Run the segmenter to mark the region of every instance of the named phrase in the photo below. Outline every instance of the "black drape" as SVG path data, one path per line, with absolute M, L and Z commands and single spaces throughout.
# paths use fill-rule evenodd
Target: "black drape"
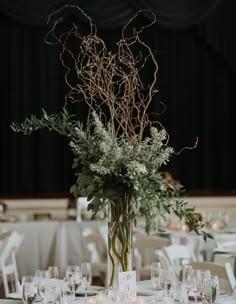
M 14 0 L 8 1 L 4 0 L 0 0 L 0 11 L 15 20 L 26 25 L 41 27 L 46 27 L 48 16 L 53 12 L 59 9 L 64 5 L 78 5 L 85 10 L 92 17 L 95 24 L 101 28 L 112 28 L 122 26 L 133 16 L 135 12 L 141 9 L 151 9 L 158 17 L 158 23 L 166 27 L 175 28 L 185 28 L 197 23 L 212 13 L 222 0 L 168 0 L 170 1 L 162 0 L 98 0 L 94 1 L 80 0 L 69 0 L 71 1 L 59 0 L 47 1 L 43 0 L 39 1 L 35 0 L 28 1 L 22 0 Z M 75 14 L 79 18 L 83 17 L 75 11 L 68 10 L 68 11 L 62 15 L 71 14 Z
M 110 47 L 119 39 L 122 25 L 139 9 L 148 8 L 157 14 L 157 24 L 142 34 L 142 38 L 150 45 L 155 53 L 159 66 L 159 70 L 157 86 L 160 91 L 153 103 L 154 107 L 161 99 L 168 108 L 161 118 L 170 135 L 171 143 L 177 150 L 194 144 L 196 135 L 200 140 L 195 150 L 185 151 L 173 161 L 169 169 L 186 186 L 187 190 L 206 192 L 233 192 L 236 188 L 234 174 L 236 167 L 234 142 L 235 86 L 236 82 L 235 67 L 235 28 L 234 13 L 236 9 L 235 1 L 187 0 L 172 1 L 158 0 L 138 0 L 118 1 L 114 0 L 78 1 L 46 1 L 0 0 L 0 26 L 1 44 L 0 97 L 1 109 L 0 132 L 0 195 L 40 195 L 52 193 L 67 193 L 73 180 L 71 168 L 71 154 L 64 139 L 54 134 L 42 131 L 26 137 L 12 132 L 9 127 L 11 121 L 19 121 L 32 113 L 39 114 L 42 107 L 49 112 L 56 112 L 62 107 L 67 89 L 64 80 L 64 71 L 59 60 L 59 49 L 45 44 L 44 38 L 49 28 L 47 21 L 49 14 L 66 4 L 79 5 L 92 17 L 93 21 L 98 27 L 98 32 Z M 65 9 L 60 13 L 69 23 L 71 14 L 76 17 L 81 27 L 85 26 L 81 15 L 71 9 Z M 148 14 L 139 20 L 145 23 Z

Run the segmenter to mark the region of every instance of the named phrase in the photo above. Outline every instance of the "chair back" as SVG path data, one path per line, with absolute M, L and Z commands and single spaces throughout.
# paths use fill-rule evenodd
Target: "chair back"
M 196 262 L 196 257 L 193 252 L 191 248 L 185 245 L 181 245 L 177 244 L 176 245 L 172 245 L 165 247 L 163 247 L 163 251 L 166 255 L 168 259 L 170 264 L 173 268 L 176 276 L 177 276 L 178 279 L 180 279 L 183 265 L 188 264 L 192 262 Z
M 220 284 L 220 289 L 225 290 L 231 293 L 236 283 L 234 274 L 230 263 L 225 263 L 225 265 L 215 263 L 211 262 L 192 262 L 194 263 L 189 263 L 192 265 L 193 269 L 209 269 L 212 275 L 214 275 L 218 276 Z
M 17 268 L 16 257 L 16 253 L 21 244 L 23 239 L 23 235 L 13 231 L 9 237 L 4 247 L 0 256 L 0 262 L 2 274 L 3 283 L 5 295 L 6 298 L 10 296 L 11 292 L 15 292 L 16 290 L 16 285 L 19 280 L 19 278 Z
M 83 236 L 83 239 L 87 247 L 91 254 L 91 260 L 90 258 L 93 276 L 96 277 L 100 279 L 100 283 L 104 285 L 105 284 L 107 268 L 106 258 L 107 252 L 107 247 L 103 237 L 102 236 L 98 231 L 94 231 L 86 230 Z
M 151 235 L 152 236 L 142 235 L 138 235 L 133 244 L 134 252 L 134 264 L 136 271 L 136 276 L 137 280 L 139 280 L 145 278 L 150 277 L 150 266 L 152 262 L 157 261 L 157 253 L 156 255 L 157 250 L 158 250 L 164 246 L 167 246 L 171 244 L 171 240 L 169 239 Z

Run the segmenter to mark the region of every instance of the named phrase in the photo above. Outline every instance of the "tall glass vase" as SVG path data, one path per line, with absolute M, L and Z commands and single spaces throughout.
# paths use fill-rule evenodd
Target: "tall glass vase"
M 126 201 L 121 204 L 116 203 L 115 206 L 111 205 L 110 206 L 108 224 L 108 240 L 107 271 L 107 282 L 109 288 L 118 288 L 118 276 L 119 272 L 132 271 L 133 255 L 133 222 L 129 213 L 129 204 L 131 203 Z M 123 208 L 121 207 L 123 203 Z

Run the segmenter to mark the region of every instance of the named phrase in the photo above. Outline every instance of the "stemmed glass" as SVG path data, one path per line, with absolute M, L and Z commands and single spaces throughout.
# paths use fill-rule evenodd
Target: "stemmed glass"
M 192 289 L 195 299 L 195 304 L 197 301 L 198 297 L 202 296 L 203 286 L 203 282 L 211 279 L 211 274 L 209 270 L 203 269 L 196 269 L 195 271 L 194 269 L 193 280 L 193 289 Z
M 48 269 L 49 278 L 58 279 L 59 279 L 59 274 L 58 267 L 56 266 L 49 266 Z
M 202 287 L 200 275 L 199 270 L 193 270 L 193 282 L 191 290 L 193 296 L 195 300 L 195 302 L 196 304 L 198 299 L 201 295 Z
M 160 286 L 164 292 L 166 292 L 168 294 L 170 293 L 170 289 L 173 287 L 174 281 L 174 273 L 172 268 L 167 268 L 169 269 L 162 269 L 160 272 Z
M 203 287 L 202 294 L 205 301 L 210 304 L 215 303 L 217 297 L 219 292 L 219 280 L 217 276 L 214 276 L 210 279 L 205 279 L 203 282 Z
M 75 292 L 74 281 L 73 276 L 71 272 L 67 272 L 65 277 L 61 284 L 60 284 L 63 297 L 63 298 L 66 303 L 73 302 L 73 301 L 75 298 Z
M 59 273 L 58 268 L 57 266 L 49 266 L 48 270 L 48 274 L 50 281 L 49 279 L 50 284 L 52 284 L 57 285 L 59 277 Z
M 217 275 L 213 275 L 212 277 L 213 283 L 213 302 L 215 302 L 219 296 L 220 292 L 220 290 L 219 279 Z
M 187 265 L 189 264 L 183 266 L 182 278 L 182 282 L 185 284 L 187 292 L 188 295 L 193 285 L 193 270 L 192 265 Z
M 80 285 L 81 287 L 81 276 L 80 267 L 77 265 L 68 265 L 66 269 L 66 277 L 68 274 L 72 275 L 74 283 L 74 285 L 75 295 L 79 290 Z
M 82 263 L 81 266 L 81 283 L 84 289 L 85 293 L 85 298 L 87 298 L 88 288 L 91 284 L 92 275 L 91 274 L 91 267 L 90 263 Z
M 36 279 L 37 287 L 37 292 L 40 297 L 44 300 L 45 294 L 45 288 L 47 283 L 48 277 L 49 279 L 49 274 L 47 270 L 37 270 L 35 275 Z
M 24 276 L 22 279 L 22 298 L 24 303 L 27 304 L 32 304 L 34 301 L 37 295 L 37 291 L 35 277 L 33 276 Z
M 210 270 L 206 269 L 201 269 L 197 270 L 199 271 L 201 282 L 203 283 L 204 280 L 210 280 L 211 278 L 211 274 Z
M 153 288 L 158 292 L 158 290 L 160 287 L 160 280 L 161 264 L 158 262 L 153 262 L 151 265 L 151 280 Z

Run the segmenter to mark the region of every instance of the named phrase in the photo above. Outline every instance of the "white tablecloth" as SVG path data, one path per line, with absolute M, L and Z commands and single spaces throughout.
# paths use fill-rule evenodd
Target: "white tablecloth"
M 90 261 L 91 254 L 83 240 L 83 232 L 86 229 L 94 230 L 107 224 L 105 222 L 87 221 L 83 221 L 78 223 L 73 221 L 48 221 L 46 222 L 28 222 L 6 223 L 0 223 L 0 229 L 7 228 L 23 233 L 24 237 L 22 244 L 17 253 L 17 261 L 19 276 L 28 275 L 33 275 L 37 269 L 47 269 L 49 265 L 54 265 L 58 266 L 60 275 L 62 278 L 64 276 L 66 265 L 79 264 L 82 262 Z

